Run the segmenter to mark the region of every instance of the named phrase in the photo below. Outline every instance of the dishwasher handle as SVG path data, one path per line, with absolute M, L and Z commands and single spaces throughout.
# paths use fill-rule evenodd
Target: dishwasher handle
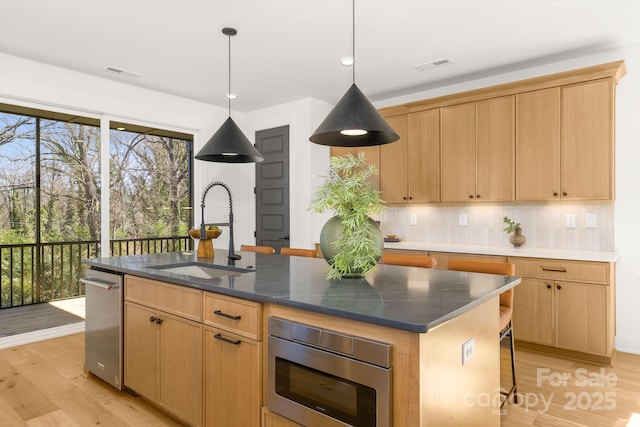
M 104 282 L 86 279 L 82 278 L 78 280 L 85 285 L 93 286 L 104 289 L 109 291 L 115 289 L 119 288 L 120 285 L 118 283 L 114 283 Z

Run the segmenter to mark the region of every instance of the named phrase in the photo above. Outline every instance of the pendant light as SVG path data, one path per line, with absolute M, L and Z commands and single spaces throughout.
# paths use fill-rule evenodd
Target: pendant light
M 228 89 L 228 108 L 229 116 L 223 124 L 195 156 L 196 159 L 206 161 L 226 163 L 237 163 L 260 162 L 265 160 L 258 151 L 243 133 L 230 116 L 231 112 L 231 37 L 237 34 L 236 29 L 226 27 L 222 29 L 222 33 L 229 38 L 228 48 L 229 66 Z
M 352 72 L 352 85 L 343 96 L 309 139 L 313 142 L 321 145 L 351 147 L 379 145 L 390 143 L 398 140 L 399 136 L 391 127 L 356 85 L 355 80 L 355 0 L 352 0 L 352 53 L 353 57 Z

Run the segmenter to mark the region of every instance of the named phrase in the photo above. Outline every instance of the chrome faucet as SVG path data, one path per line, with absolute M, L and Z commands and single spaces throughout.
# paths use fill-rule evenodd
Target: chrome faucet
M 211 225 L 220 226 L 228 226 L 230 230 L 228 256 L 228 265 L 234 265 L 235 261 L 241 259 L 241 255 L 235 254 L 234 248 L 233 231 L 233 205 L 231 192 L 228 186 L 224 183 L 220 181 L 215 181 L 206 186 L 203 192 L 201 200 L 201 207 L 202 211 L 201 218 L 202 222 L 200 228 L 200 235 L 201 239 L 206 239 L 206 227 Z M 229 199 L 229 221 L 226 223 L 205 223 L 204 217 L 205 201 L 206 196 L 209 190 L 215 186 L 221 186 L 227 191 Z

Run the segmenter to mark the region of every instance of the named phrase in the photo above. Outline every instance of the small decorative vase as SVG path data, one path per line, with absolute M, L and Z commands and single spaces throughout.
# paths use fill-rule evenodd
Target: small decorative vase
M 512 243 L 515 248 L 520 248 L 524 243 L 525 245 L 526 239 L 524 235 L 522 235 L 522 229 L 519 227 L 515 229 L 509 240 L 511 244 Z
M 334 216 L 328 220 L 323 227 L 320 234 L 320 245 L 323 256 L 327 262 L 331 265 L 333 259 L 339 251 L 335 244 L 343 234 L 344 228 L 338 216 Z M 376 236 L 375 244 L 379 248 L 381 254 L 384 244 L 384 240 L 380 229 L 375 221 L 368 217 L 367 226 L 373 229 Z M 347 274 L 343 274 L 342 277 L 347 278 L 359 278 L 364 276 L 365 271 L 359 270 L 354 268 Z

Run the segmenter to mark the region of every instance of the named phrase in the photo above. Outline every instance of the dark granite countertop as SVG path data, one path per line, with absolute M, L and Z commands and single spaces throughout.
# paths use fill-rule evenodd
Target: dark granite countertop
M 214 258 L 199 258 L 189 253 L 169 253 L 100 258 L 85 260 L 85 264 L 96 268 L 148 278 L 255 301 L 273 303 L 419 333 L 423 333 L 481 304 L 518 284 L 521 278 L 504 276 L 386 265 L 381 265 L 361 279 L 346 279 L 330 281 L 325 278 L 327 263 L 322 259 L 239 252 L 243 258 L 235 263 L 236 267 L 247 268 L 255 271 L 230 276 L 204 279 L 165 271 L 156 267 L 189 262 L 227 266 L 227 251 L 216 250 Z

